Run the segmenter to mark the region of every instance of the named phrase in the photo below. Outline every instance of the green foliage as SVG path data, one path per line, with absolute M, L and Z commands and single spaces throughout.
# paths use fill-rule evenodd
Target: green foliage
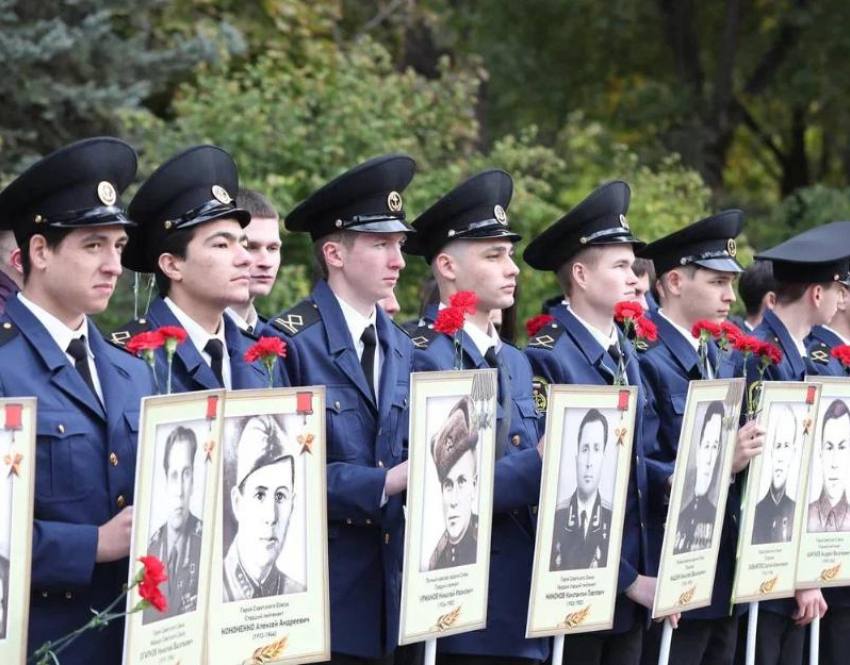
M 850 188 L 839 189 L 820 185 L 800 189 L 782 201 L 780 205 L 770 212 L 754 218 L 748 226 L 752 244 L 759 249 L 767 249 L 807 229 L 833 221 L 850 220 Z

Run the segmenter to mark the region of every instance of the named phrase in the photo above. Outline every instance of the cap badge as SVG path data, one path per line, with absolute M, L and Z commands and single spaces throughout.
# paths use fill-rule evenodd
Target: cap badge
M 388 206 L 391 212 L 401 212 L 403 205 L 403 201 L 401 195 L 395 191 L 391 191 L 388 196 L 387 201 Z
M 727 242 L 727 250 L 730 256 L 734 258 L 737 253 L 737 247 L 735 239 L 730 238 Z
M 494 214 L 495 218 L 500 224 L 507 225 L 508 221 L 507 220 L 507 216 L 505 211 L 501 205 L 496 205 L 494 208 Z
M 620 214 L 619 217 L 619 222 L 622 228 L 627 229 L 625 230 L 630 230 L 629 222 L 624 214 Z
M 117 194 L 113 185 L 107 181 L 101 181 L 97 187 L 97 194 L 100 201 L 107 206 L 113 206 L 117 199 Z
M 232 202 L 232 198 L 229 194 L 226 189 L 219 185 L 212 185 L 212 193 L 216 200 L 217 200 L 223 204 L 228 204 Z

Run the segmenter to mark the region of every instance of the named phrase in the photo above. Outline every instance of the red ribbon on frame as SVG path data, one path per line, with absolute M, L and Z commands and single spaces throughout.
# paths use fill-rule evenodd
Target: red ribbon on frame
M 5 429 L 9 430 L 22 429 L 22 413 L 23 405 L 19 404 L 5 404 Z

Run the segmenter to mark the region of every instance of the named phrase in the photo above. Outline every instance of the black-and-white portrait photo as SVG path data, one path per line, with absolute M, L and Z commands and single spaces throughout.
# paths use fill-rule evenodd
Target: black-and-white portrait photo
M 224 533 L 223 544 L 223 602 L 229 602 L 265 598 L 306 591 L 304 569 L 306 538 L 303 507 L 299 497 L 305 496 L 303 462 L 297 446 L 288 432 L 284 416 L 255 415 L 246 417 L 230 417 L 225 420 L 225 472 L 223 498 Z
M 12 530 L 13 484 L 13 475 L 0 473 L 0 640 L 6 639 L 9 607 L 10 579 L 10 554 L 12 546 L 11 537 Z M 0 432 L 0 459 L 9 453 L 11 438 L 9 432 Z
M 847 485 L 850 478 L 850 411 L 844 399 L 833 399 L 828 403 L 815 444 L 816 448 L 812 472 L 813 476 L 812 492 L 818 492 L 814 497 L 810 496 L 807 525 L 809 533 L 835 532 L 850 532 L 850 508 L 847 497 Z M 817 483 L 818 475 L 821 482 Z
M 561 459 L 550 561 L 550 571 L 602 568 L 608 565 L 608 558 L 617 457 L 616 445 L 611 443 L 615 437 L 614 430 L 618 421 L 618 413 L 615 409 L 569 408 L 565 414 L 564 437 L 561 443 Z
M 793 534 L 797 487 L 802 458 L 803 436 L 803 421 L 807 412 L 807 405 L 787 402 L 773 402 L 768 415 L 768 429 L 759 485 L 759 499 L 755 511 L 752 540 L 752 545 L 791 542 Z
M 711 547 L 717 515 L 717 504 L 720 491 L 719 482 L 723 458 L 725 434 L 724 422 L 725 416 L 724 402 L 718 400 L 697 404 L 695 424 L 688 453 L 687 470 L 681 509 L 678 516 L 673 554 L 679 554 L 700 551 Z
M 206 480 L 205 453 L 203 449 L 209 427 L 206 419 L 179 423 L 160 424 L 157 428 L 153 488 L 148 554 L 155 556 L 165 563 L 168 579 L 161 587 L 167 601 L 167 609 L 163 614 L 153 609 L 145 610 L 143 620 L 145 624 L 197 610 L 199 569 L 204 527 L 202 520 Z
M 479 465 L 478 444 L 479 438 L 478 421 L 473 400 L 465 396 L 459 399 L 436 397 L 427 399 L 427 417 L 430 446 L 430 464 L 426 464 L 426 493 L 422 556 L 419 567 L 422 572 L 472 564 L 477 561 L 479 502 Z

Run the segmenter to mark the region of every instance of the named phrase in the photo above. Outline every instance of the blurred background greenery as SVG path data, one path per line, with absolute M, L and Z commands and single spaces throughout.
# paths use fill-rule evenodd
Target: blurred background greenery
M 515 194 L 509 212 L 513 225 L 531 239 L 603 181 L 621 177 L 633 186 L 629 219 L 637 235 L 649 241 L 723 207 L 740 207 L 747 212 L 746 236 L 739 244 L 745 257 L 810 226 L 850 216 L 850 118 L 845 109 L 845 82 L 850 76 L 850 5 L 842 0 L 728 0 L 706 3 L 695 0 L 524 0 L 101 0 L 0 0 L 0 181 L 5 183 L 40 155 L 86 135 L 115 134 L 133 143 L 141 157 L 139 181 L 175 151 L 199 142 L 217 143 L 235 155 L 243 184 L 269 195 L 283 215 L 317 186 L 360 161 L 384 152 L 405 151 L 417 158 L 418 175 L 404 196 L 408 214 L 415 216 L 463 178 L 484 167 L 502 167 L 515 177 Z M 308 238 L 285 235 L 282 274 L 272 295 L 258 306 L 270 315 L 291 305 L 310 291 Z M 541 301 L 557 291 L 553 277 L 523 270 L 520 321 L 538 312 Z M 411 258 L 399 288 L 403 319 L 417 316 L 419 287 L 429 272 L 422 260 Z M 108 330 L 132 317 L 132 276 L 126 275 L 101 325 Z

